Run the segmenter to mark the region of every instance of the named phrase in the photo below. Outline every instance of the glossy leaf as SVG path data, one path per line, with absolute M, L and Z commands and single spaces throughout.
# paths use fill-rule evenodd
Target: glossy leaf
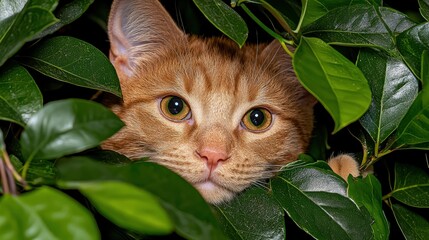
M 237 12 L 234 10 L 221 0 L 192 0 L 199 9 L 212 24 L 222 32 L 234 41 L 241 47 L 243 46 L 248 36 L 248 32 L 247 25 Z
M 85 152 L 84 156 L 88 157 L 92 159 L 96 159 L 101 162 L 111 164 L 120 165 L 124 165 L 129 164 L 133 161 L 131 160 L 125 156 L 114 151 L 106 150 L 100 150 L 98 149 L 94 151 Z
M 329 149 L 328 138 L 329 134 L 326 125 L 326 123 L 319 121 L 315 121 L 311 140 L 306 152 L 308 154 L 314 159 L 321 160 L 325 160 L 326 158 L 326 150 Z
M 21 136 L 21 145 L 23 154 L 26 159 L 54 159 L 69 154 L 75 153 L 97 146 L 104 140 L 116 133 L 123 125 L 117 116 L 108 109 L 97 103 L 78 99 L 69 99 L 49 103 L 40 111 L 31 118 Z
M 422 54 L 425 50 L 429 50 L 429 22 L 421 25 L 416 26 L 404 32 L 397 37 L 397 47 L 404 59 L 407 63 L 416 76 L 421 76 L 421 58 Z
M 392 51 L 395 47 L 394 36 L 415 25 L 406 15 L 391 9 L 382 7 L 378 8 L 368 5 L 352 5 L 336 8 L 330 11 L 306 29 L 304 33 L 315 37 L 323 39 L 326 43 L 350 46 L 367 46 L 387 49 Z
M 88 210 L 63 193 L 48 187 L 43 187 L 34 191 L 18 196 L 13 196 L 7 195 L 3 196 L 0 202 L 0 239 L 5 240 L 59 239 L 65 240 L 72 239 L 100 239 L 96 223 Z
M 0 5 L 0 66 L 4 64 L 6 60 L 16 53 L 24 44 L 24 43 L 33 39 L 36 35 L 49 26 L 57 22 L 57 20 L 51 11 L 56 7 L 58 0 L 52 0 L 43 1 L 33 0 L 1 0 Z
M 296 29 L 300 19 L 301 11 L 301 1 L 292 0 L 294 1 L 272 0 L 268 1 L 262 0 L 252 0 L 246 2 L 261 4 L 261 6 L 268 10 L 276 19 L 285 30 L 290 29 L 288 28 Z M 289 27 L 284 24 L 286 23 Z
M 156 196 L 161 204 L 166 210 L 174 224 L 178 234 L 186 238 L 193 239 L 225 239 L 219 228 L 218 224 L 209 207 L 195 189 L 191 185 L 176 174 L 166 168 L 153 163 L 143 162 L 134 162 L 127 165 L 115 166 L 111 166 L 83 157 L 73 157 L 61 160 L 58 165 L 59 177 L 59 184 L 68 188 L 76 187 L 83 183 L 97 182 L 109 180 L 117 180 L 132 184 L 143 189 Z
M 393 204 L 392 209 L 396 220 L 403 234 L 406 239 L 429 239 L 429 221 L 420 215 L 400 204 Z
M 372 95 L 372 101 L 369 110 L 364 114 L 360 120 L 361 124 L 370 135 L 374 142 L 378 145 L 387 139 L 398 126 L 400 122 L 410 107 L 417 95 L 419 86 L 418 81 L 413 74 L 402 60 L 398 59 L 376 51 L 368 49 L 362 49 L 359 54 L 357 65 L 362 71 L 368 80 Z
M 428 21 L 429 21 L 429 0 L 418 0 L 419 5 L 420 7 L 419 9 L 422 16 Z
M 0 119 L 17 123 L 24 126 L 32 115 L 41 109 L 43 104 L 43 97 L 38 87 L 31 76 L 26 69 L 18 65 L 7 64 L 0 69 L 0 110 Z
M 296 51 L 293 61 L 293 66 L 298 78 L 306 89 L 314 95 L 319 100 L 335 121 L 335 125 L 334 132 L 336 132 L 344 127 L 360 118 L 365 113 L 369 106 L 371 101 L 371 93 L 366 78 L 358 68 L 346 58 L 334 49 L 319 39 L 315 38 L 307 38 L 303 37 L 299 46 Z
M 396 148 L 403 148 L 412 145 L 418 145 L 423 144 L 429 142 L 429 87 L 425 87 L 419 94 L 402 120 L 399 125 L 396 136 L 396 140 L 392 147 Z
M 383 211 L 382 206 L 382 197 L 381 184 L 374 175 L 370 174 L 364 178 L 354 178 L 349 175 L 348 182 L 348 196 L 353 199 L 360 208 L 365 207 L 368 211 L 370 215 L 374 222 L 371 225 L 373 231 L 373 235 L 375 240 L 380 240 L 389 239 L 389 223 Z
M 51 185 L 55 184 L 56 174 L 56 170 L 54 166 L 55 165 L 54 161 L 38 160 L 32 160 L 31 165 L 28 170 L 26 177 L 26 181 L 30 184 L 35 186 L 46 185 Z M 19 170 L 23 168 L 21 167 L 16 169 Z
M 422 62 L 421 77 L 423 89 L 413 103 L 411 107 L 404 118 L 399 125 L 397 133 L 394 137 L 393 144 L 393 148 L 410 149 L 420 149 L 429 150 L 429 136 L 427 135 L 429 132 L 429 84 L 429 75 L 428 71 L 429 59 L 429 51 L 425 50 L 422 54 L 421 60 Z
M 82 16 L 82 15 L 94 1 L 95 0 L 74 0 L 72 1 L 67 3 L 59 6 L 55 11 L 54 13 L 59 20 L 59 21 L 49 27 L 42 32 L 38 37 L 43 37 L 49 34 L 51 34 L 55 32 L 66 25 L 70 24 L 71 23 L 77 19 Z
M 300 28 L 304 28 L 315 21 L 323 16 L 331 10 L 338 7 L 344 6 L 348 6 L 353 3 L 353 4 L 357 4 L 361 3 L 364 4 L 367 2 L 364 0 L 302 0 L 302 9 L 300 21 L 298 29 L 296 31 L 300 31 Z
M 81 40 L 72 37 L 60 36 L 43 41 L 33 46 L 33 48 L 18 58 L 21 63 L 55 79 L 79 86 L 109 92 L 118 96 L 121 96 L 120 84 L 115 69 L 105 55 L 99 50 L 93 46 Z
M 227 235 L 231 239 L 244 239 L 248 240 L 255 239 L 285 239 L 286 230 L 284 220 L 284 211 L 272 197 L 267 192 L 260 188 L 256 187 L 252 187 L 232 200 L 233 201 L 215 207 L 217 216 Z
M 173 228 L 172 224 L 167 214 L 154 196 L 144 190 L 123 182 L 107 181 L 99 182 L 85 183 L 78 186 L 78 189 L 89 199 L 96 209 L 114 223 L 119 226 L 137 233 L 155 235 L 172 233 Z
M 401 163 L 395 163 L 395 179 L 394 188 L 391 194 L 396 199 L 407 205 L 415 207 L 425 208 L 429 208 L 429 174 L 422 169 L 419 168 L 412 165 Z
M 301 228 L 312 236 L 317 239 L 372 239 L 371 220 L 367 213 L 362 212 L 358 207 L 346 194 L 346 183 L 338 176 L 331 171 L 321 166 L 328 165 L 324 162 L 317 162 L 315 163 L 298 165 L 295 163 L 292 165 L 287 165 L 282 173 L 271 181 L 271 185 L 274 196 L 284 209 L 292 220 Z

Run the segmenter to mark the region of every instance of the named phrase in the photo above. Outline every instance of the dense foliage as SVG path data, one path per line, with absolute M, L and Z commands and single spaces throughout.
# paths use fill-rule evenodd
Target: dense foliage
M 322 103 L 316 108 L 317 122 L 310 151 L 298 161 L 286 166 L 278 176 L 268 181 L 266 187 L 254 186 L 229 203 L 219 206 L 209 206 L 192 186 L 168 169 L 143 160 L 134 162 L 116 153 L 99 150 L 98 145 L 119 130 L 124 125 L 111 111 L 92 100 L 102 91 L 121 97 L 121 92 L 117 76 L 106 56 L 108 46 L 105 30 L 109 3 L 104 1 L 82 0 L 1 0 L 0 5 L 0 163 L 1 188 L 0 207 L 0 239 L 139 239 L 154 235 L 192 239 L 282 239 L 300 234 L 320 239 L 388 239 L 389 235 L 409 239 L 429 239 L 429 180 L 427 151 L 429 143 L 429 0 L 419 0 L 415 9 L 390 8 L 381 0 L 234 0 L 226 3 L 220 0 L 194 0 L 195 4 L 209 21 L 239 45 L 244 45 L 251 29 L 261 29 L 281 43 L 285 51 L 293 57 L 293 65 L 300 82 Z M 333 151 L 352 152 L 361 162 L 362 171 L 374 170 L 376 174 L 345 181 L 333 173 L 324 161 Z M 191 2 L 177 1 L 177 6 L 182 8 L 185 19 L 199 19 L 184 28 L 196 30 L 203 20 L 201 14 L 189 11 Z

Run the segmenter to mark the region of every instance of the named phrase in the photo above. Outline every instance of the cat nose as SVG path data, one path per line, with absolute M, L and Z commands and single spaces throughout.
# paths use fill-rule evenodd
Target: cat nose
M 206 148 L 208 147 L 200 149 L 196 152 L 199 157 L 207 161 L 207 165 L 211 172 L 212 171 L 217 167 L 217 166 L 219 162 L 224 161 L 225 161 L 229 158 L 227 153 L 223 150 L 214 148 Z

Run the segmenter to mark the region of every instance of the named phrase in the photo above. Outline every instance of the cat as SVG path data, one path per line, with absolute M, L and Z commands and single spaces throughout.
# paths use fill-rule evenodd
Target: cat
M 118 0 L 113 2 L 109 19 L 108 30 L 111 47 L 109 57 L 117 72 L 124 97 L 120 102 L 112 100 L 106 103 L 127 125 L 114 136 L 103 143 L 102 148 L 116 151 L 134 159 L 145 157 L 176 172 L 193 185 L 209 203 L 218 204 L 229 200 L 251 185 L 257 185 L 276 174 L 282 166 L 297 159 L 298 155 L 306 151 L 313 130 L 313 107 L 317 101 L 299 83 L 292 68 L 291 59 L 276 40 L 266 44 L 246 45 L 241 48 L 230 40 L 223 37 L 204 38 L 186 35 L 176 24 L 158 0 Z M 357 163 L 349 155 L 340 155 L 329 162 L 330 166 L 345 179 L 351 172 L 353 176 L 359 175 Z

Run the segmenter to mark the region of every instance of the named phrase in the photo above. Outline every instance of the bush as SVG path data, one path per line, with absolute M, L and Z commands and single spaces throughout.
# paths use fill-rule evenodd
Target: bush
M 66 1 L 6 0 L 1 3 L 0 32 L 0 156 L 1 195 L 0 202 L 0 239 L 138 239 L 156 235 L 194 239 L 282 239 L 299 234 L 308 234 L 317 239 L 386 239 L 399 233 L 407 239 L 429 239 L 429 180 L 426 151 L 429 144 L 429 0 L 419 0 L 418 12 L 400 7 L 396 10 L 385 6 L 381 0 L 314 0 L 298 1 L 231 0 L 230 6 L 219 0 L 194 0 L 195 4 L 214 26 L 242 46 L 252 29 L 261 29 L 281 43 L 285 51 L 293 57 L 293 65 L 300 82 L 322 103 L 316 108 L 317 122 L 313 140 L 307 155 L 284 167 L 282 173 L 270 180 L 265 187 L 252 187 L 229 203 L 219 206 L 208 206 L 195 189 L 173 172 L 155 164 L 143 161 L 133 162 L 117 153 L 99 150 L 97 146 L 124 125 L 111 111 L 92 100 L 102 91 L 121 96 L 120 86 L 115 71 L 106 57 L 108 47 L 105 30 L 109 3 L 90 0 L 74 0 Z M 361 171 L 375 170 L 375 175 L 348 179 L 347 183 L 331 171 L 323 160 L 334 151 L 352 152 L 361 160 Z M 200 19 L 202 15 L 189 12 L 189 2 L 179 1 L 186 19 Z M 187 27 L 193 31 L 203 28 L 200 21 Z

